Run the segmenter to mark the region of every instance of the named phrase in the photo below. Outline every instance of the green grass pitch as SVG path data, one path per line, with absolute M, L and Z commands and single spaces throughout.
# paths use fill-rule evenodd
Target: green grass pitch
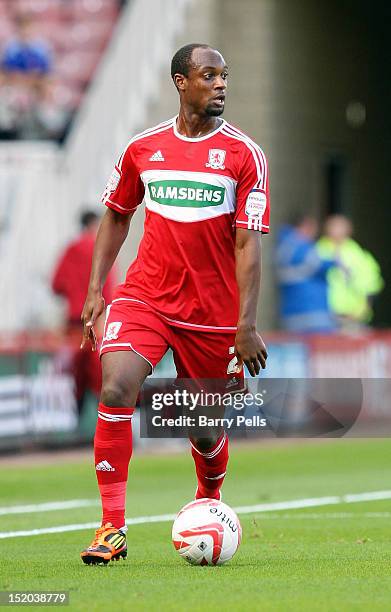
M 127 560 L 106 566 L 84 566 L 79 557 L 80 550 L 90 543 L 92 530 L 0 540 L 0 590 L 70 590 L 70 610 L 215 610 L 310 611 L 391 610 L 391 500 L 375 501 L 276 511 L 242 516 L 243 544 L 232 561 L 222 567 L 191 567 L 180 558 L 170 542 L 171 522 L 130 526 L 128 534 L 129 555 Z M 342 440 L 319 443 L 286 443 L 231 447 L 230 469 L 224 487 L 224 501 L 233 506 L 390 489 L 390 440 Z M 192 460 L 189 454 L 151 456 L 135 455 L 132 461 L 128 491 L 128 517 L 133 517 L 175 512 L 194 495 L 195 484 Z M 1 506 L 73 499 L 97 499 L 97 491 L 92 461 L 59 463 L 1 467 Z M 2 516 L 0 532 L 95 521 L 99 518 L 99 506 L 78 509 Z

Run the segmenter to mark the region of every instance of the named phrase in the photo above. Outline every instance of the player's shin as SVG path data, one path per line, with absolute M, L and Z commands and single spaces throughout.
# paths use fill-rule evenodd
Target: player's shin
M 192 454 L 195 463 L 198 485 L 195 499 L 206 498 L 204 497 L 220 499 L 220 490 L 222 486 L 226 472 L 229 455 L 228 444 L 228 437 L 224 431 L 214 445 L 207 450 L 202 449 L 195 439 L 191 440 Z
M 110 523 L 119 530 L 125 526 L 125 515 L 126 487 L 128 475 L 128 468 L 132 453 L 132 429 L 131 420 L 135 408 L 122 408 L 108 407 L 100 403 L 98 409 L 98 416 L 94 442 L 95 466 L 102 504 L 102 525 Z

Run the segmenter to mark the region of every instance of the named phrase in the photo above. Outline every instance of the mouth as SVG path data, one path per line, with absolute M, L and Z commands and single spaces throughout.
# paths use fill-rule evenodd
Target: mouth
M 225 94 L 220 94 L 212 99 L 212 102 L 218 106 L 222 107 L 225 103 Z

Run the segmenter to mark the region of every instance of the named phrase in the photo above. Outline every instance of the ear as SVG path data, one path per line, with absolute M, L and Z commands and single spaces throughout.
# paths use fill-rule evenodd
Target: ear
M 179 73 L 176 73 L 173 78 L 174 82 L 175 85 L 178 91 L 183 91 L 186 89 L 187 79 L 185 76 Z

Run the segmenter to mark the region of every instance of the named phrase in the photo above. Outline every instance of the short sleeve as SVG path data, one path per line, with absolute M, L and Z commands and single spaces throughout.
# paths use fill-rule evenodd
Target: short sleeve
M 266 158 L 263 152 L 256 144 L 251 142 L 246 148 L 246 152 L 244 156 L 239 175 L 236 193 L 236 210 L 234 220 L 234 225 L 241 228 L 259 231 L 263 233 L 269 233 L 269 218 L 270 214 L 269 205 L 269 182 L 267 164 Z
M 132 155 L 131 147 L 128 147 L 121 156 L 110 177 L 101 198 L 103 204 L 122 214 L 127 214 L 133 211 L 142 202 L 144 195 L 144 186 Z

